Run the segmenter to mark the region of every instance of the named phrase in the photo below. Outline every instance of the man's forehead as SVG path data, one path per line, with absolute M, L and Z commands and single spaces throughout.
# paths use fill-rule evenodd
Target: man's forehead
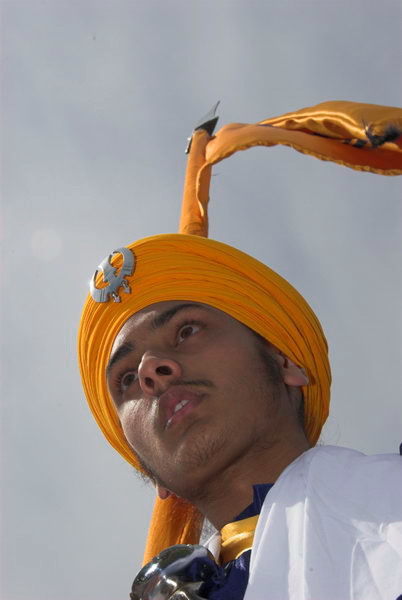
M 200 306 L 204 307 L 208 309 L 213 309 L 213 307 L 207 304 L 201 302 L 186 300 L 178 299 L 174 300 L 162 301 L 150 304 L 132 315 L 126 322 L 126 323 L 133 319 L 139 320 L 151 314 L 156 315 L 175 307 L 179 305 L 189 305 Z

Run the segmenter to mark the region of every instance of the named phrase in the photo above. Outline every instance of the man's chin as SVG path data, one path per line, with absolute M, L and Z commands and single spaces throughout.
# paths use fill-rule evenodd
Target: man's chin
M 169 461 L 170 465 L 169 474 L 167 474 L 165 469 L 158 469 L 156 476 L 156 480 L 179 496 L 190 500 L 194 497 L 197 497 L 203 488 L 207 485 L 208 481 L 215 477 L 220 467 L 220 462 L 219 458 L 226 445 L 225 439 L 222 436 L 212 440 L 210 436 L 194 436 L 190 444 L 182 444 L 176 449 L 174 454 Z

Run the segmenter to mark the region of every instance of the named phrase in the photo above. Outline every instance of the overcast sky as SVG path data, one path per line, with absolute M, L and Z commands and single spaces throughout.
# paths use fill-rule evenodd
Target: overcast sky
M 177 230 L 186 158 L 183 151 L 194 124 L 220 98 L 220 124 L 256 121 L 334 98 L 396 106 L 402 105 L 402 5 L 400 0 L 201 0 L 2 0 L 2 198 L 3 202 L 2 317 L 2 551 L 1 600 L 116 600 L 126 598 L 140 562 L 154 495 L 103 438 L 90 414 L 81 389 L 76 356 L 77 328 L 88 282 L 99 262 L 112 250 L 140 237 Z M 333 374 L 332 413 L 321 441 L 352 447 L 368 453 L 396 452 L 402 439 L 402 288 L 401 267 L 402 179 L 360 173 L 304 156 L 286 148 L 259 148 L 238 154 L 215 167 L 211 190 L 210 237 L 235 245 L 262 260 L 283 275 L 304 294 L 320 318 L 329 341 Z

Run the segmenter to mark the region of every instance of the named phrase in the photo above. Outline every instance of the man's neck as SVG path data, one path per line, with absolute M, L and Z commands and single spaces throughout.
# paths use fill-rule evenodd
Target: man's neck
M 309 442 L 302 436 L 294 440 L 292 444 L 280 445 L 265 449 L 256 450 L 256 453 L 234 463 L 203 487 L 203 492 L 191 500 L 197 507 L 216 528 L 220 529 L 226 524 L 230 522 L 253 501 L 253 485 L 264 483 L 274 483 L 285 469 L 291 463 L 299 456 L 310 448 Z

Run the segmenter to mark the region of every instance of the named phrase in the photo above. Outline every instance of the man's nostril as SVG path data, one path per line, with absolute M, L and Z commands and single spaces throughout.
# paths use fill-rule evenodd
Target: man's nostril
M 162 375 L 171 375 L 172 373 L 172 371 L 170 367 L 166 365 L 161 365 L 156 368 L 156 373 Z
M 148 377 L 145 377 L 145 383 L 147 387 L 152 388 L 154 387 L 154 383 L 152 379 Z

